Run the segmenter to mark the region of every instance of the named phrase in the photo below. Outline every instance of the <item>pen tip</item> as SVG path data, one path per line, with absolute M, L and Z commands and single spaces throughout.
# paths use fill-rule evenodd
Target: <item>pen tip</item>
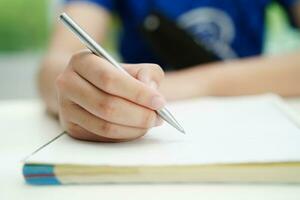
M 181 129 L 180 132 L 184 134 L 186 134 L 185 130 L 183 129 Z
M 183 134 L 186 134 L 185 131 L 176 120 L 169 111 L 165 108 L 157 111 L 161 118 L 163 119 L 176 129 Z
M 177 122 L 177 128 L 182 134 L 186 134 L 186 133 L 182 126 L 180 126 Z
M 185 130 L 178 124 L 177 123 L 177 127 L 176 127 L 178 131 L 179 131 L 183 134 L 186 134 Z

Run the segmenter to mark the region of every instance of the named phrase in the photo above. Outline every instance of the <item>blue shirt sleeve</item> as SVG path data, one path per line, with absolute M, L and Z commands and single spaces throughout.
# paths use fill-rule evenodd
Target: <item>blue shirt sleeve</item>
M 114 0 L 65 0 L 65 3 L 80 2 L 84 2 L 93 3 L 102 7 L 109 11 L 113 11 L 115 8 Z

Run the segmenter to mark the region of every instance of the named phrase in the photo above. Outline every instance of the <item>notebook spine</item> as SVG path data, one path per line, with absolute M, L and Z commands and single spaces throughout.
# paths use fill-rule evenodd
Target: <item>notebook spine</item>
M 51 165 L 47 165 L 29 164 L 25 164 L 23 167 L 23 175 L 25 179 L 26 183 L 33 185 L 60 185 L 62 184 L 58 179 L 55 174 L 55 166 Z

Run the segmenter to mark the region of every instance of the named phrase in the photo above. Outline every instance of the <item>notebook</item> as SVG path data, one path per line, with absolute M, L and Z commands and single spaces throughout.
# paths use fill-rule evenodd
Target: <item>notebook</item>
M 296 115 L 278 96 L 272 95 L 257 96 L 221 98 L 204 98 L 174 103 L 168 106 L 171 111 L 186 130 L 186 136 L 180 133 L 166 123 L 160 127 L 151 129 L 145 136 L 137 140 L 123 143 L 97 143 L 76 140 L 63 133 L 28 156 L 24 161 L 23 174 L 27 184 L 84 184 L 107 183 L 191 183 L 214 182 L 239 183 L 300 183 L 300 130 Z

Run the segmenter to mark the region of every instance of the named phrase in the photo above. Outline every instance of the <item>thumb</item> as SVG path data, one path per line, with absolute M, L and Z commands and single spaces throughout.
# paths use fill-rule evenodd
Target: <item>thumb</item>
M 124 64 L 123 66 L 126 71 L 132 76 L 140 81 L 144 83 L 150 87 L 156 90 L 159 86 L 164 77 L 164 73 L 160 66 L 155 64 Z

